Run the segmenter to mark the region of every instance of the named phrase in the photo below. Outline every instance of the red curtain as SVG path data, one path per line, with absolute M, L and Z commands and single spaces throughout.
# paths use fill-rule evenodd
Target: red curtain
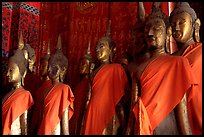
M 131 30 L 136 21 L 137 14 L 138 2 L 67 2 L 15 2 L 11 3 L 10 1 L 9 5 L 15 4 L 18 8 L 8 11 L 6 5 L 2 6 L 2 9 L 5 9 L 2 15 L 8 18 L 7 21 L 10 26 L 6 29 L 11 31 L 5 36 L 10 39 L 4 41 L 2 37 L 2 43 L 8 43 L 3 49 L 7 50 L 12 51 L 12 48 L 16 47 L 18 43 L 18 38 L 19 30 L 22 29 L 23 34 L 25 42 L 30 44 L 36 50 L 37 58 L 36 66 L 37 68 L 37 75 L 39 72 L 39 67 L 40 57 L 43 57 L 45 55 L 48 43 L 48 40 L 50 40 L 51 49 L 51 53 L 54 54 L 58 36 L 60 33 L 62 40 L 62 46 L 63 52 L 68 59 L 68 63 L 69 63 L 67 76 L 65 82 L 69 84 L 73 89 L 79 81 L 79 58 L 84 55 L 88 45 L 89 37 L 91 42 L 91 53 L 96 60 L 95 49 L 97 41 L 106 33 L 107 29 L 109 13 L 109 6 L 110 8 L 111 30 L 113 40 L 115 41 L 117 49 L 116 58 L 121 56 L 128 48 L 131 44 Z M 144 5 L 147 16 L 151 11 L 152 2 L 144 2 Z M 162 2 L 162 10 L 168 15 L 168 2 Z M 35 14 L 29 10 L 29 8 L 34 9 L 39 13 Z M 3 35 L 6 31 L 5 29 L 2 31 Z M 9 16 L 6 14 L 10 12 Z

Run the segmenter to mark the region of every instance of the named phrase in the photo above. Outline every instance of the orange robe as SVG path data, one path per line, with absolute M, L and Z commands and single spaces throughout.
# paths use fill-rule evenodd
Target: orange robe
M 115 113 L 115 108 L 118 103 L 124 94 L 125 92 L 125 86 L 127 86 L 127 77 L 124 68 L 119 64 L 106 64 L 98 71 L 93 80 L 92 87 L 92 93 L 88 108 L 86 113 L 85 120 L 85 135 L 102 134 L 103 131 L 107 126 L 111 120 Z
M 188 111 L 190 123 L 192 129 L 192 133 L 195 134 L 202 134 L 202 43 L 194 43 L 196 44 L 189 45 L 182 55 L 183 56 L 187 58 L 191 66 L 193 73 L 193 74 L 198 82 L 198 88 L 199 88 L 198 92 L 195 93 L 195 95 L 189 103 L 188 101 Z
M 30 129 L 31 127 L 31 134 L 38 134 L 33 132 L 37 132 L 37 130 L 39 122 L 41 119 L 42 112 L 41 112 L 43 105 L 42 105 L 44 100 L 43 99 L 43 94 L 47 89 L 48 91 L 48 88 L 52 86 L 52 84 L 51 80 L 47 80 L 43 82 L 43 83 L 37 91 L 35 92 L 34 97 L 35 103 L 33 107 L 32 115 L 31 124 Z
M 71 119 L 70 120 L 70 134 L 74 134 L 77 127 L 79 126 L 81 126 L 77 124 L 80 124 L 82 123 L 76 123 L 77 122 L 78 122 L 80 114 L 81 114 L 84 109 L 86 101 L 85 99 L 86 99 L 87 94 L 89 90 L 89 82 L 88 78 L 85 78 L 81 80 L 80 83 L 79 83 L 74 91 L 74 95 L 75 99 L 74 104 L 74 113 Z M 76 124 L 78 125 L 77 126 L 76 128 Z
M 40 121 L 38 132 L 39 135 L 47 135 L 52 134 L 55 129 L 57 125 L 60 121 L 63 113 L 68 106 L 69 108 L 69 119 L 72 117 L 74 110 L 73 106 L 74 96 L 71 89 L 68 85 L 62 83 L 58 83 L 51 89 L 47 95 L 44 100 L 43 108 L 43 114 L 42 121 Z
M 2 106 L 2 121 L 3 135 L 5 135 L 9 134 L 11 130 L 11 126 L 13 122 L 27 110 L 31 107 L 34 103 L 33 99 L 29 91 L 28 91 L 23 88 L 20 88 L 18 89 L 12 93 L 12 95 L 6 100 Z
M 182 99 L 185 93 L 186 93 L 188 97 L 188 101 L 190 101 L 197 89 L 197 85 L 195 79 L 192 74 L 190 66 L 186 58 L 179 56 L 161 55 L 155 59 L 149 64 L 147 66 L 143 72 L 140 78 L 141 88 L 141 96 L 136 104 L 133 109 L 138 127 L 138 134 L 153 134 L 153 131 L 160 123 L 175 107 Z

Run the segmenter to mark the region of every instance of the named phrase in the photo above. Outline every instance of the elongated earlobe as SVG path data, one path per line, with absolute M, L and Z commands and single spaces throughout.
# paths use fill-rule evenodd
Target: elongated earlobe
M 24 85 L 24 80 L 27 73 L 27 70 L 26 70 L 23 75 L 21 79 L 21 83 L 23 87 Z
M 200 18 L 199 20 L 198 17 L 195 21 L 194 33 L 194 37 L 196 42 L 200 42 L 200 37 L 199 32 L 201 24 Z

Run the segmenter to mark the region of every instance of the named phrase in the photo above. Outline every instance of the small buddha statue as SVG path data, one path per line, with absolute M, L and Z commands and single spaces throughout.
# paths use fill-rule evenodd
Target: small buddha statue
M 90 38 L 89 40 L 89 44 L 86 52 L 85 55 L 80 58 L 79 65 L 79 71 L 81 78 L 80 83 L 78 83 L 74 91 L 75 99 L 74 105 L 75 107 L 74 114 L 71 120 L 70 121 L 70 125 L 73 126 L 74 124 L 74 132 L 73 134 L 77 135 L 84 134 L 84 121 L 86 112 L 91 96 L 91 83 L 90 76 L 95 66 L 94 60 L 92 57 L 90 50 Z
M 25 58 L 22 50 L 23 46 L 19 44 L 17 50 L 13 56 L 9 58 L 8 71 L 7 73 L 8 81 L 11 85 L 12 86 L 11 91 L 10 91 L 3 97 L 2 102 L 2 123 L 3 135 L 27 135 L 28 131 L 28 113 L 30 108 L 34 103 L 33 99 L 29 91 L 28 91 L 24 89 L 22 81 L 23 81 L 23 76 L 26 70 L 27 62 Z
M 196 81 L 197 79 L 198 85 L 198 90 L 192 99 L 191 102 L 188 102 L 188 111 L 189 115 L 188 115 L 190 122 L 192 133 L 198 135 L 202 134 L 202 44 L 200 40 L 199 32 L 201 24 L 199 17 L 198 19 L 196 13 L 193 8 L 192 9 L 188 3 L 189 2 L 177 2 L 177 3 L 173 11 L 171 12 L 170 17 L 170 21 L 172 29 L 172 35 L 177 44 L 178 50 L 171 55 L 177 55 L 182 56 L 188 59 L 189 62 L 193 71 Z
M 85 135 L 96 134 L 103 134 L 107 135 L 109 134 L 114 135 L 118 134 L 118 129 L 124 125 L 124 117 L 123 106 L 120 101 L 125 92 L 125 89 L 127 85 L 127 77 L 124 69 L 121 64 L 113 63 L 112 62 L 115 44 L 111 37 L 110 28 L 110 20 L 108 30 L 105 36 L 100 39 L 97 43 L 96 50 L 95 49 L 97 58 L 101 65 L 93 71 L 91 75 L 91 79 L 92 83 L 91 85 L 92 89 L 91 96 L 87 109 L 85 117 L 85 122 L 84 133 Z M 123 77 L 123 79 L 119 78 Z M 101 105 L 106 104 L 108 105 Z
M 61 50 L 61 38 L 59 34 L 57 45 L 57 48 L 56 53 L 51 56 L 49 60 L 48 70 L 48 74 L 52 82 L 52 86 L 44 91 L 42 99 L 43 99 L 43 110 L 40 110 L 43 112 L 42 117 L 43 118 L 39 121 L 38 134 L 41 135 L 69 135 L 69 119 L 72 117 L 74 109 L 73 106 L 74 96 L 71 89 L 69 85 L 65 84 L 62 83 L 64 77 L 65 76 L 61 74 L 66 74 L 66 72 L 68 65 L 68 61 Z
M 35 104 L 33 107 L 31 117 L 32 117 L 30 127 L 29 134 L 32 135 L 37 135 L 37 131 L 39 122 L 41 118 L 43 112 L 40 110 L 42 110 L 43 98 L 43 93 L 52 86 L 52 83 L 48 75 L 48 64 L 50 57 L 50 42 L 49 40 L 48 45 L 46 55 L 40 59 L 40 76 L 41 80 L 40 81 L 41 83 L 39 87 L 34 94 L 33 97 L 36 103 Z

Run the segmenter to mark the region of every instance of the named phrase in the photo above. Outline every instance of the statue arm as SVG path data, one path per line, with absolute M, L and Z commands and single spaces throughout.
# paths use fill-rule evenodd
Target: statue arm
M 180 130 L 180 133 L 186 135 L 192 134 L 188 117 L 187 106 L 187 100 L 186 93 L 183 98 L 179 104 L 177 105 L 175 110 L 176 114 L 177 123 Z
M 27 121 L 28 117 L 27 119 L 28 111 L 27 109 L 20 117 L 20 121 L 21 133 L 23 135 L 27 135 L 28 133 L 27 134 L 28 128 L 27 122 L 28 120 Z
M 138 95 L 139 91 L 138 84 L 139 84 L 136 78 L 134 76 L 132 79 L 132 90 L 131 101 L 130 112 L 128 120 L 127 130 L 126 131 L 126 135 L 131 135 L 129 134 L 136 133 L 134 131 L 136 127 L 135 126 L 135 118 L 133 110 L 134 106 L 138 99 Z
M 68 106 L 63 113 L 61 121 L 61 128 L 62 126 L 61 130 L 62 128 L 62 134 L 65 135 L 69 135 L 69 123 L 68 114 L 68 110 L 69 106 Z

